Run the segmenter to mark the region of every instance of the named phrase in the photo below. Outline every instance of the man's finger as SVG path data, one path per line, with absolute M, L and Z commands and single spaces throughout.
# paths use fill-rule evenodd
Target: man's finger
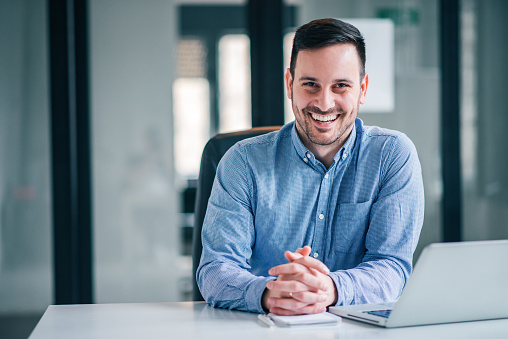
M 285 256 L 287 260 L 291 262 L 292 261 L 301 258 L 302 256 L 306 256 L 310 255 L 311 251 L 311 247 L 309 246 L 305 246 L 302 248 L 298 248 L 295 252 L 287 251 L 285 252 Z
M 288 310 L 297 310 L 305 307 L 308 306 L 308 303 L 305 303 L 292 298 L 269 298 L 268 303 L 271 307 L 269 308 L 280 308 Z
M 310 272 L 316 276 L 315 270 L 325 275 L 328 275 L 330 271 L 325 264 L 316 259 L 306 256 L 307 257 L 302 257 L 285 264 L 279 265 L 272 268 L 267 272 L 273 276 L 284 274 L 293 274 L 306 272 Z
M 309 256 L 302 256 L 302 257 L 295 260 L 290 263 L 295 263 L 300 264 L 308 268 L 316 269 L 318 271 L 326 275 L 327 275 L 331 272 L 330 271 L 327 266 L 320 261 L 316 259 Z
M 326 302 L 327 298 L 326 294 L 317 292 L 305 291 L 301 291 L 303 292 L 296 292 L 292 293 L 292 298 L 299 301 L 303 302 L 307 304 L 313 304 Z
M 311 251 L 311 247 L 309 246 L 305 246 L 302 248 L 300 248 L 295 251 L 295 253 L 298 253 L 302 255 L 302 256 L 306 256 L 310 255 Z
M 277 280 L 268 283 L 266 287 L 270 290 L 291 293 L 306 291 L 311 291 L 316 292 L 321 289 L 324 290 L 328 287 L 323 282 L 319 280 L 305 281 L 292 280 L 282 281 Z M 308 277 L 315 278 L 309 275 Z
M 268 272 L 270 275 L 275 276 L 283 274 L 293 274 L 309 272 L 311 271 L 306 267 L 305 266 L 298 263 L 291 262 L 285 264 L 279 265 L 271 268 Z
M 287 251 L 284 253 L 286 258 L 289 262 L 291 262 L 300 258 L 303 257 L 301 253 Z
M 322 273 L 313 268 L 307 267 L 298 263 L 291 262 L 291 263 L 284 264 L 274 267 L 269 270 L 269 274 L 273 276 L 278 276 L 278 281 L 285 280 L 285 281 L 296 280 L 303 282 L 301 283 L 307 284 L 317 289 L 321 289 L 322 288 L 319 282 L 320 278 L 325 277 Z

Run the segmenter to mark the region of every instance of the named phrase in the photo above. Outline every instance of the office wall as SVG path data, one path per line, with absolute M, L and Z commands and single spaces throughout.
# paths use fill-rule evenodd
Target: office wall
M 174 301 L 180 300 L 178 284 L 183 275 L 190 275 L 190 265 L 179 256 L 180 239 L 178 214 L 179 204 L 175 188 L 173 157 L 172 84 L 174 77 L 174 52 L 177 30 L 176 10 L 172 0 L 151 0 L 147 1 L 129 0 L 90 0 L 91 94 L 92 122 L 95 278 L 95 294 L 97 302 Z
M 401 20 L 395 24 L 395 109 L 390 113 L 363 113 L 360 108 L 359 117 L 368 125 L 376 125 L 404 132 L 411 138 L 417 148 L 422 167 L 425 191 L 425 220 L 417 251 L 417 255 L 424 246 L 432 242 L 441 241 L 441 202 L 442 186 L 440 156 L 440 72 L 438 62 L 439 51 L 438 46 L 438 1 L 396 0 L 360 0 L 356 1 L 340 0 L 318 0 L 314 1 L 301 1 L 300 22 L 302 24 L 317 18 L 328 17 L 343 18 L 376 18 L 381 10 L 391 10 L 394 15 L 406 15 L 410 12 L 417 12 L 418 20 L 397 18 Z M 377 57 L 369 54 L 369 40 L 366 44 L 367 54 L 367 74 L 369 59 Z M 369 96 L 367 91 L 367 101 Z
M 52 299 L 51 228 L 49 121 L 48 62 L 47 17 L 46 0 L 10 0 L 0 2 L 0 314 L 43 312 Z

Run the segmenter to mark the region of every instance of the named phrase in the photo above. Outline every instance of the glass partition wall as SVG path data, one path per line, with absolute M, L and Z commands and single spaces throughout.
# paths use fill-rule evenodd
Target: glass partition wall
M 508 55 L 508 42 L 504 36 L 508 29 L 508 24 L 504 15 L 508 10 L 508 2 L 501 0 L 463 0 L 461 12 L 462 49 L 461 54 L 461 92 L 461 142 L 463 206 L 463 226 L 462 235 L 464 240 L 508 239 L 508 159 L 505 147 L 506 126 L 508 126 L 508 98 L 505 94 L 505 80 L 508 69 L 506 62 Z
M 50 159 L 48 37 L 45 31 L 48 23 L 46 1 L 34 0 L 0 1 L 0 338 L 26 338 L 46 308 L 53 300 L 52 233 L 51 229 L 52 217 Z
M 95 302 L 176 301 L 182 299 L 178 285 L 183 275 L 189 275 L 191 265 L 180 257 L 179 224 L 179 202 L 175 181 L 172 84 L 174 79 L 177 21 L 174 1 L 138 1 L 90 0 L 89 5 L 91 115 L 92 119 L 94 240 L 95 288 Z

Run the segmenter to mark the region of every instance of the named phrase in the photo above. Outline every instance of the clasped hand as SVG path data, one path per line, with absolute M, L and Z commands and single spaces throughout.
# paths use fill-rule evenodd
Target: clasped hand
M 331 278 L 328 276 L 329 270 L 323 263 L 316 259 L 309 256 L 311 249 L 308 245 L 293 252 L 286 251 L 285 256 L 288 261 L 288 263 L 273 267 L 269 270 L 269 274 L 273 276 L 279 276 L 276 280 L 268 282 L 262 298 L 263 307 L 270 312 L 281 315 L 293 315 L 319 313 L 326 311 L 326 307 L 336 302 L 337 298 L 337 294 L 335 286 Z

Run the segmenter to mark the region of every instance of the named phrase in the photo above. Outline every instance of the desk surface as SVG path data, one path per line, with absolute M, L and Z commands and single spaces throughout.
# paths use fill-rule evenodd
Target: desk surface
M 45 313 L 31 335 L 29 339 L 85 338 L 89 339 L 104 338 L 148 338 L 204 338 L 208 339 L 219 338 L 263 339 L 278 338 L 303 338 L 307 339 L 332 338 L 353 338 L 357 339 L 376 338 L 508 338 L 508 319 L 498 320 L 389 329 L 381 328 L 344 319 L 338 326 L 311 326 L 296 328 L 265 327 L 258 322 L 256 314 L 212 308 L 201 302 L 180 302 L 176 303 L 105 304 L 49 306 Z

